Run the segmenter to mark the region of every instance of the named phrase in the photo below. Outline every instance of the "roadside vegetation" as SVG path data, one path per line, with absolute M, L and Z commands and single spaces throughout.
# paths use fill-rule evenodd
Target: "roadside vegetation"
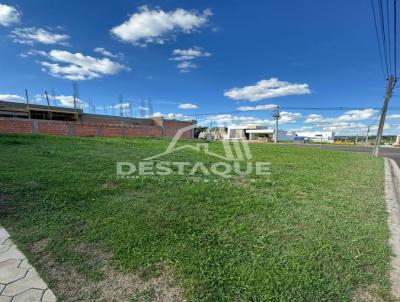
M 262 144 L 250 145 L 254 161 L 271 162 L 271 175 L 251 182 L 248 176 L 215 182 L 205 182 L 200 178 L 190 179 L 179 175 L 125 179 L 116 178 L 116 161 L 136 162 L 165 150 L 170 140 L 160 139 L 88 138 L 2 135 L 0 141 L 0 223 L 9 230 L 13 238 L 53 289 L 60 301 L 323 301 L 390 301 L 388 272 L 390 256 L 384 196 L 382 159 L 374 159 L 366 155 L 284 145 Z M 163 160 L 211 163 L 220 160 L 196 151 L 183 150 L 167 156 Z M 209 149 L 222 154 L 222 143 L 212 142 Z

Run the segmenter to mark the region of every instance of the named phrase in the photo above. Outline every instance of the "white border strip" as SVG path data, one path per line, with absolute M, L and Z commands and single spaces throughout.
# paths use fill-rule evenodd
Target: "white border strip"
M 400 178 L 400 169 L 394 160 L 385 158 L 385 198 L 387 210 L 389 214 L 388 219 L 389 230 L 390 232 L 389 243 L 392 251 L 391 262 L 390 260 L 391 268 L 390 275 L 392 286 L 392 295 L 397 298 L 400 298 L 400 204 L 399 200 Z

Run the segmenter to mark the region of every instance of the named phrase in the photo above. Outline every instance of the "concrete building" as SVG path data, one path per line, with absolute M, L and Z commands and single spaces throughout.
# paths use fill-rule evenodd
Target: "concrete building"
M 297 136 L 302 137 L 308 138 L 310 141 L 315 142 L 325 142 L 332 143 L 334 142 L 335 134 L 334 132 L 330 131 L 306 131 L 304 132 L 297 132 Z
M 276 130 L 273 128 L 269 128 L 264 126 L 256 125 L 240 125 L 238 126 L 232 126 L 228 127 L 228 131 L 226 139 L 238 139 L 257 140 L 261 140 L 270 141 L 274 140 Z M 294 141 L 295 133 L 284 131 L 286 130 L 278 130 L 278 141 Z

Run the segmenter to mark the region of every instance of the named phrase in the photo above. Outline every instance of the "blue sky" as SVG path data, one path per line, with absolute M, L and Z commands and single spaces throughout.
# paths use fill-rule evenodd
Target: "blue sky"
M 380 107 L 385 86 L 380 66 L 370 3 L 364 0 L 344 1 L 289 0 L 273 1 L 64 1 L 25 0 L 11 1 L 0 0 L 0 21 L 1 57 L 0 96 L 4 99 L 16 100 L 24 95 L 24 88 L 28 89 L 30 97 L 39 101 L 44 92 L 54 90 L 59 104 L 68 105 L 72 92 L 72 78 L 78 82 L 80 100 L 95 104 L 97 113 L 104 113 L 104 107 L 117 104 L 120 94 L 137 108 L 143 99 L 151 99 L 154 113 L 167 115 L 173 113 L 178 119 L 191 114 L 234 111 L 238 108 L 277 104 L 281 106 L 310 107 L 344 106 L 353 107 Z M 351 112 L 286 110 L 281 122 L 283 129 L 333 130 L 339 133 L 364 132 L 365 125 L 376 125 L 378 112 L 369 110 Z M 213 119 L 226 123 L 258 123 L 271 124 L 271 111 L 260 110 L 213 116 Z M 397 133 L 398 112 L 390 112 L 386 133 Z M 397 88 L 390 106 L 400 106 Z

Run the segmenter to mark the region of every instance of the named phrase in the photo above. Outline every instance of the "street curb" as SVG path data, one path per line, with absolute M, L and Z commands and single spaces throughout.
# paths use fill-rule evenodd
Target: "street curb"
M 388 213 L 388 222 L 390 234 L 389 242 L 392 252 L 390 263 L 391 267 L 390 276 L 392 287 L 392 295 L 399 300 L 400 296 L 400 194 L 400 169 L 393 159 L 385 158 L 385 200 Z

